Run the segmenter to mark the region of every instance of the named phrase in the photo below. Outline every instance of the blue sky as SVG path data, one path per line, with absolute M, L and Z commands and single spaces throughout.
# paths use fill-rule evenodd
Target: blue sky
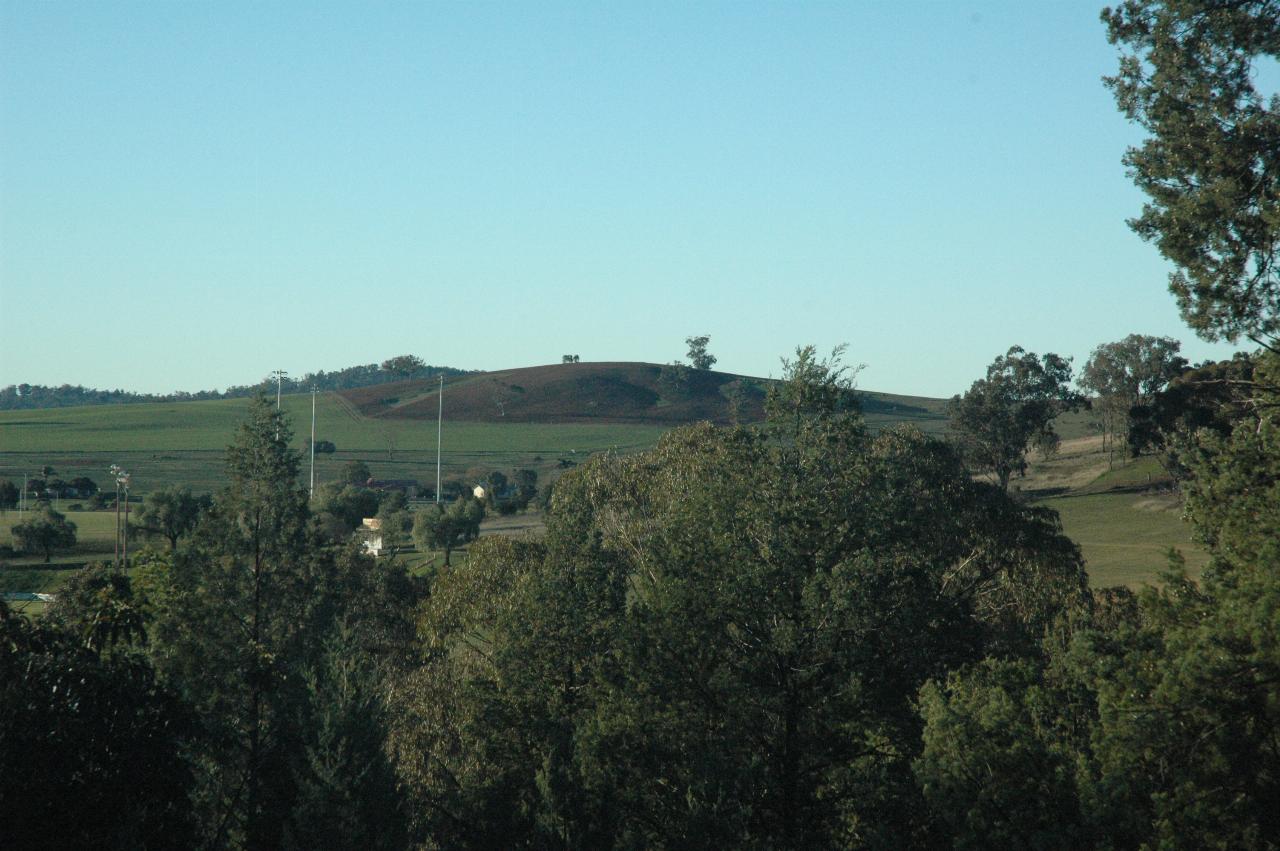
M 1116 66 L 1094 3 L 119 3 L 2 3 L 0 22 L 0 383 L 69 383 L 157 392 L 246 384 L 279 367 L 295 375 L 413 353 L 432 363 L 484 370 L 556 362 L 564 352 L 589 360 L 669 361 L 684 356 L 684 337 L 708 332 L 719 369 L 776 376 L 780 358 L 801 344 L 847 344 L 864 388 L 940 396 L 960 392 L 1011 344 L 1086 358 L 1093 347 L 1133 332 L 1177 336 L 1195 361 L 1232 351 L 1196 341 L 1177 316 L 1163 259 L 1124 225 L 1143 203 L 1120 164 L 1125 146 L 1140 140 L 1099 80 Z

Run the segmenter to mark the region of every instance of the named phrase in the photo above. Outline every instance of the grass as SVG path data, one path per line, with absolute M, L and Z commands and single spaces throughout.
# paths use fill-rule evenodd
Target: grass
M 48 463 L 65 480 L 84 474 L 105 486 L 110 464 L 119 463 L 133 474 L 135 498 L 164 486 L 185 485 L 198 492 L 212 492 L 224 485 L 224 452 L 246 414 L 249 399 L 222 400 L 0 412 L 0 477 L 19 481 Z M 1150 498 L 1146 491 L 1168 483 L 1155 459 L 1108 461 L 1087 413 L 1076 413 L 1058 421 L 1064 444 L 1054 458 L 1034 459 L 1028 476 L 1012 485 L 1031 499 L 1059 510 L 1067 533 L 1082 546 L 1095 585 L 1133 585 L 1156 580 L 1166 563 L 1165 551 L 1172 545 L 1183 549 L 1193 570 L 1206 561 L 1171 501 Z M 564 468 L 604 449 L 627 453 L 650 448 L 669 427 L 656 425 L 445 422 L 443 445 L 443 476 L 467 478 L 492 469 L 534 468 L 545 484 Z M 366 418 L 335 393 L 317 396 L 317 438 L 334 442 L 340 451 L 316 458 L 316 483 L 335 480 L 347 461 L 363 460 L 376 478 L 412 479 L 435 484 L 435 421 Z M 907 421 L 934 435 L 946 429 L 945 401 L 877 394 L 865 402 L 867 422 L 874 428 Z M 67 512 L 80 527 L 81 544 L 72 552 L 56 555 L 52 574 L 29 577 L 42 583 L 57 581 L 57 568 L 111 557 L 114 544 L 114 515 L 109 512 Z M 309 431 L 311 396 L 300 394 L 284 397 L 283 404 L 295 427 L 294 447 L 302 451 Z M 5 543 L 16 513 L 0 518 L 0 543 Z M 41 570 L 38 559 L 18 559 L 21 570 Z M 305 458 L 301 478 L 305 484 L 308 472 Z M 415 554 L 425 565 L 431 555 Z M 490 524 L 486 532 L 503 532 Z
M 48 464 L 65 480 L 84 475 L 105 486 L 108 467 L 115 462 L 131 472 L 136 496 L 164 486 L 185 485 L 198 492 L 211 492 L 224 485 L 223 464 L 226 449 L 247 412 L 247 399 L 0 412 L 0 477 L 17 481 Z M 471 468 L 496 469 L 533 468 L 544 474 L 560 468 L 560 461 L 577 462 L 600 450 L 631 452 L 652 446 L 667 427 L 644 425 L 476 423 L 447 422 L 443 434 L 442 459 L 444 476 L 461 475 Z M 434 422 L 368 419 L 352 413 L 334 393 L 317 397 L 317 440 L 333 441 L 340 452 L 316 456 L 317 483 L 333 480 L 348 460 L 365 460 L 376 478 L 411 478 L 434 484 L 436 460 L 436 426 Z M 309 432 L 310 396 L 284 396 L 283 405 L 295 428 L 293 446 L 302 452 Z M 302 478 L 309 478 L 306 459 Z
M 1136 587 L 1157 582 L 1161 571 L 1168 565 L 1168 550 L 1176 547 L 1185 556 L 1189 573 L 1197 575 L 1209 558 L 1204 549 L 1192 541 L 1190 525 L 1182 521 L 1180 500 L 1176 494 L 1165 492 L 1132 492 L 1114 491 L 1051 498 L 1038 503 L 1058 511 L 1066 534 L 1080 545 L 1093 587 L 1123 586 Z

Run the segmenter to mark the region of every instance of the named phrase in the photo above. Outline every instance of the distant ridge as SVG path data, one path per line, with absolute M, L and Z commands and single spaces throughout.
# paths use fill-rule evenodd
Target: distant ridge
M 30 410 L 86 406 L 195 401 L 250 397 L 262 391 L 276 392 L 275 377 L 269 376 L 254 384 L 230 386 L 225 391 L 207 390 L 194 392 L 178 391 L 167 394 L 144 394 L 119 389 L 105 390 L 69 384 L 51 386 L 22 383 L 0 387 L 0 410 Z M 365 364 L 328 372 L 323 370 L 296 378 L 285 376 L 281 383 L 281 391 L 287 394 L 307 392 L 313 387 L 324 392 L 403 380 L 402 376 L 388 371 L 377 364 Z M 432 380 L 441 373 L 448 377 L 466 375 L 469 371 L 451 367 L 423 365 L 413 377 Z
M 445 380 L 444 419 L 471 422 L 640 424 L 669 425 L 706 420 L 722 424 L 734 421 L 734 396 L 739 397 L 738 419 L 747 422 L 763 419 L 763 403 L 769 380 L 713 371 L 685 370 L 686 383 L 676 390 L 663 378 L 664 366 L 635 362 L 585 362 L 547 365 L 470 374 Z M 376 419 L 407 420 L 436 419 L 438 400 L 438 381 L 416 379 L 339 391 L 340 395 L 364 416 Z M 915 422 L 929 431 L 944 424 L 943 400 L 862 392 L 862 404 L 869 421 Z

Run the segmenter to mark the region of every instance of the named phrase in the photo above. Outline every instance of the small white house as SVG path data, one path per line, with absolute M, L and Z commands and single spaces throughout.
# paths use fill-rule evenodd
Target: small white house
M 363 545 L 365 552 L 377 557 L 383 552 L 383 538 L 381 534 L 381 520 L 377 518 L 363 518 L 362 523 L 362 531 L 364 535 Z
M 485 499 L 487 492 L 486 488 L 482 485 L 476 485 L 473 490 L 473 494 L 476 499 L 482 501 Z

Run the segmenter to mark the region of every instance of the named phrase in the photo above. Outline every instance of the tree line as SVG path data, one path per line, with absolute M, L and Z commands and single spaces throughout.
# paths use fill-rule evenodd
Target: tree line
M 1130 52 L 1112 84 L 1121 106 L 1153 132 L 1153 146 L 1129 153 L 1131 169 L 1153 200 L 1134 226 L 1180 266 L 1171 284 L 1190 323 L 1206 335 L 1257 337 L 1260 351 L 1182 373 L 1146 402 L 1141 427 L 1179 478 L 1187 515 L 1211 560 L 1194 580 L 1174 552 L 1162 583 L 1138 592 L 1090 589 L 1079 552 L 1051 512 L 1011 497 L 994 463 L 1016 476 L 1018 460 L 991 454 L 994 484 L 974 476 L 973 450 L 908 429 L 869 430 L 840 357 L 801 348 L 768 392 L 765 421 L 754 427 L 689 426 L 668 432 L 651 452 L 594 457 L 557 480 L 542 537 L 479 539 L 461 562 L 424 579 L 327 538 L 301 488 L 288 423 L 264 400 L 255 403 L 227 456 L 229 483 L 173 551 L 150 550 L 129 576 L 100 567 L 79 573 L 39 622 L 0 608 L 0 816 L 7 847 L 408 848 L 1271 848 L 1280 830 L 1280 424 L 1280 356 L 1274 350 L 1280 110 L 1254 98 L 1248 56 L 1280 52 L 1280 19 L 1271 3 L 1130 2 L 1104 15 L 1112 40 Z M 1054 441 L 1037 415 L 1075 401 L 1059 395 L 1061 363 L 1016 349 L 996 360 L 973 399 L 984 405 L 1021 380 L 1034 391 L 1007 427 L 1044 446 Z
M 231 386 L 224 390 L 178 391 L 168 394 L 148 394 L 119 390 L 104 390 L 66 384 L 56 386 L 22 383 L 0 387 L 0 410 L 20 410 L 94 405 L 207 400 L 250 397 L 277 383 L 274 375 L 253 384 Z M 448 378 L 467 374 L 471 371 L 445 366 L 430 366 L 414 355 L 401 355 L 379 363 L 352 366 L 338 370 L 307 373 L 300 378 L 282 377 L 280 383 L 284 393 L 308 392 L 313 388 L 324 391 L 340 390 L 386 383 L 408 379 L 430 379 L 442 375 Z

